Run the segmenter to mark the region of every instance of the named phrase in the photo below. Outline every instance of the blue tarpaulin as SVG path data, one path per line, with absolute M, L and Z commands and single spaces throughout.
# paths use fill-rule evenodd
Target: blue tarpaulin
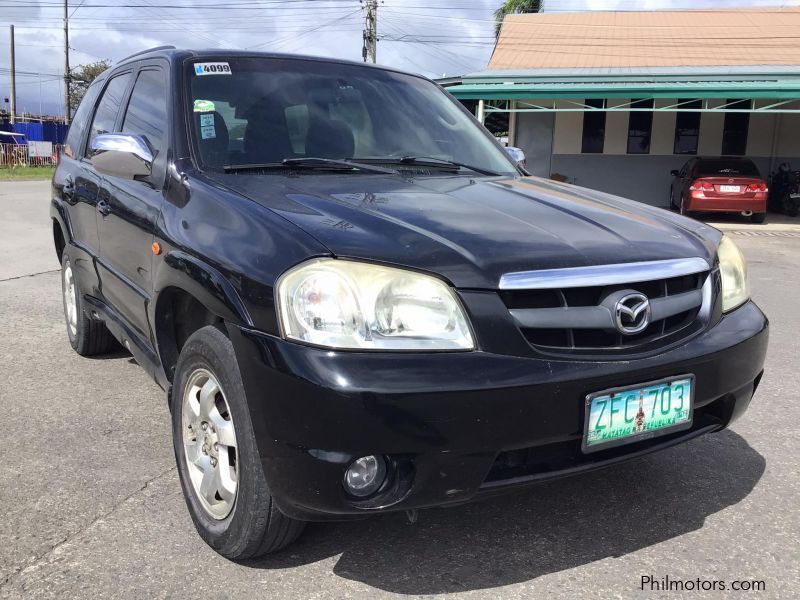
M 0 130 L 24 134 L 29 141 L 49 141 L 55 144 L 63 144 L 69 126 L 62 123 L 48 122 L 38 123 L 40 122 L 17 123 L 13 124 L 7 123 L 0 123 Z

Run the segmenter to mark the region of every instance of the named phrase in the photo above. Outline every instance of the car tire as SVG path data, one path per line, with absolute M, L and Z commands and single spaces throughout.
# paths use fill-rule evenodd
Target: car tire
M 220 327 L 207 325 L 191 335 L 181 350 L 175 373 L 170 404 L 172 416 L 173 443 L 180 480 L 188 509 L 198 533 L 216 552 L 231 560 L 244 560 L 279 550 L 298 538 L 306 523 L 284 516 L 273 500 L 262 467 L 239 369 L 232 343 Z
M 66 250 L 62 256 L 61 276 L 63 305 L 66 325 L 70 345 L 80 356 L 92 356 L 105 353 L 116 347 L 117 343 L 103 321 L 92 317 L 86 308 L 85 301 L 72 267 L 72 263 Z
M 765 223 L 766 219 L 766 213 L 753 213 L 751 216 L 751 221 L 754 223 L 761 224 Z
M 694 211 L 690 211 L 685 209 L 685 199 L 682 197 L 678 208 L 681 215 L 692 218 L 694 217 Z
M 674 191 L 671 185 L 670 189 L 669 200 L 669 206 L 671 210 L 675 211 L 679 210 L 679 208 L 676 204 L 674 198 Z

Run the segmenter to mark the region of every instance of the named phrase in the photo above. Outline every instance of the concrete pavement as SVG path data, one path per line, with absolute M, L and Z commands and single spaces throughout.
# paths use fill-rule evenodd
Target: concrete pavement
M 722 580 L 763 580 L 767 590 L 750 595 L 760 598 L 786 598 L 800 594 L 800 408 L 796 384 L 800 321 L 795 299 L 800 295 L 800 238 L 735 236 L 750 261 L 753 295 L 772 320 L 771 343 L 766 376 L 748 413 L 731 430 L 702 438 L 662 453 L 585 476 L 552 482 L 503 498 L 452 509 L 423 511 L 413 526 L 401 513 L 354 523 L 311 524 L 299 542 L 274 557 L 239 565 L 225 560 L 209 549 L 192 529 L 175 471 L 164 394 L 126 354 L 87 360 L 71 352 L 64 329 L 58 272 L 47 221 L 48 182 L 0 183 L 0 405 L 4 409 L 0 450 L 0 598 L 186 597 L 221 598 L 352 598 L 447 594 L 460 597 L 515 598 L 679 597 L 639 590 L 641 577 Z M 699 597 L 740 597 L 748 595 L 717 592 Z

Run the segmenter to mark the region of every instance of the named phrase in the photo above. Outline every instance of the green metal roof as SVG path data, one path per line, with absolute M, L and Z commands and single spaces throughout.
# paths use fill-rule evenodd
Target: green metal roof
M 467 100 L 502 100 L 571 98 L 576 99 L 611 98 L 749 98 L 800 99 L 800 65 L 757 65 L 725 67 L 714 66 L 700 67 L 607 68 L 573 69 L 510 70 L 488 70 L 464 76 L 460 85 L 453 85 L 445 89 L 457 98 Z
M 594 81 L 530 81 L 491 83 L 474 83 L 466 81 L 462 84 L 445 88 L 456 98 L 466 100 L 557 98 L 674 98 L 774 98 L 779 99 L 800 98 L 800 79 L 788 79 L 685 81 L 645 80 L 637 77 L 638 80 Z

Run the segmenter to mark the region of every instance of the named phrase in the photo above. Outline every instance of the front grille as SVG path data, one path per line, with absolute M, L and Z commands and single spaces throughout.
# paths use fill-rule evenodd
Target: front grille
M 599 351 L 623 353 L 660 346 L 689 335 L 703 325 L 703 310 L 710 301 L 710 271 L 707 265 L 700 271 L 697 264 L 684 270 L 697 271 L 675 275 L 675 268 L 665 268 L 663 261 L 632 276 L 643 281 L 620 281 L 621 273 L 615 274 L 616 265 L 608 266 L 609 284 L 601 284 L 602 272 L 596 268 L 559 269 L 553 279 L 554 287 L 548 287 L 547 271 L 531 272 L 534 289 L 502 289 L 499 294 L 527 341 L 535 348 L 544 352 L 591 353 Z M 614 313 L 617 299 L 630 293 L 640 293 L 648 298 L 653 315 L 645 329 L 635 333 L 622 333 L 616 323 Z M 591 277 L 585 278 L 592 285 L 581 286 L 580 273 L 591 269 Z M 517 288 L 525 285 L 524 280 L 513 284 Z M 670 276 L 653 278 L 659 272 Z

